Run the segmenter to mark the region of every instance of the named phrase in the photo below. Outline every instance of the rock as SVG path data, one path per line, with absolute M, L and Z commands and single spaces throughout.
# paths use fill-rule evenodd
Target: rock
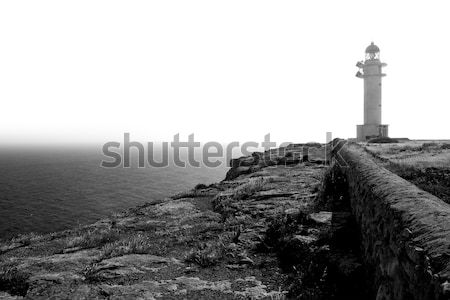
M 317 142 L 309 142 L 305 144 L 306 147 L 321 148 L 322 146 L 323 145 Z
M 301 162 L 301 159 L 298 157 L 282 157 L 278 159 L 277 160 L 277 164 L 280 165 L 295 165 Z
M 172 201 L 156 205 L 155 206 L 155 210 L 156 214 L 160 215 L 164 214 L 177 215 L 183 215 L 192 213 L 196 210 L 194 205 L 190 202 L 179 200 L 175 200 L 173 201 Z
M 8 251 L 24 246 L 22 243 L 14 242 L 9 244 L 3 245 L 0 246 L 0 254 L 1 254 Z
M 262 168 L 262 166 L 258 165 L 254 165 L 250 167 L 250 169 L 249 173 L 254 173 L 260 171 Z
M 49 281 L 57 283 L 61 283 L 71 281 L 80 280 L 82 276 L 73 273 L 71 272 L 57 272 L 55 273 L 51 273 L 41 274 L 33 276 L 28 279 L 29 282 L 38 281 Z
M 225 266 L 229 269 L 236 270 L 245 268 L 245 265 L 231 264 Z
M 256 157 L 251 156 L 247 157 L 240 159 L 240 162 L 239 166 L 251 166 L 257 164 L 257 159 L 255 158 Z
M 407 256 L 414 262 L 418 264 L 421 262 L 424 256 L 424 249 L 421 248 L 416 246 L 407 245 L 406 248 L 405 246 Z
M 227 280 L 217 281 L 211 281 L 201 280 L 200 278 L 196 277 L 190 277 L 180 276 L 182 277 L 178 277 L 174 280 L 171 280 L 171 282 L 182 285 L 184 287 L 188 290 L 202 290 L 207 289 L 211 290 L 220 291 L 230 290 L 231 288 L 231 282 Z
M 9 294 L 5 292 L 0 291 L 0 299 L 3 300 L 16 300 L 23 299 L 23 297 L 19 296 L 14 296 Z
M 252 299 L 284 299 L 284 295 L 288 292 L 280 291 L 282 290 L 277 291 L 273 291 L 267 292 L 267 286 L 261 283 L 261 281 L 256 279 L 255 276 L 249 276 L 242 279 L 237 279 L 236 282 L 243 286 L 243 290 L 234 292 L 234 295 L 238 297 L 235 298 Z
M 297 241 L 301 243 L 301 244 L 308 245 L 315 243 L 318 239 L 317 237 L 313 236 L 298 235 L 294 235 L 292 239 L 293 241 Z
M 259 165 L 262 167 L 274 166 L 277 165 L 277 158 L 271 157 L 264 157 L 261 161 L 260 159 Z
M 248 157 L 243 157 L 231 160 L 230 163 L 231 168 L 235 168 L 249 166 L 255 165 L 257 164 L 259 159 L 258 156 L 246 156 Z
M 312 164 L 325 165 L 326 163 L 327 162 L 323 159 L 313 159 L 309 158 L 308 161 L 308 163 Z
M 290 209 L 286 209 L 284 212 L 284 214 L 291 216 L 295 216 L 301 211 L 297 208 L 288 208 Z
M 56 254 L 48 256 L 27 257 L 21 260 L 18 267 L 22 270 L 38 267 L 42 265 L 51 265 L 55 268 L 74 271 L 81 268 L 84 264 L 85 265 L 89 264 L 98 259 L 99 251 L 94 249 L 87 250 L 83 250 L 75 252 L 63 254 Z
M 115 278 L 129 276 L 133 274 L 143 274 L 149 271 L 158 271 L 160 268 L 155 269 L 154 266 L 163 264 L 166 266 L 170 264 L 183 265 L 180 261 L 174 258 L 163 257 L 147 254 L 131 254 L 103 260 L 96 265 L 90 273 L 95 274 L 95 277 L 105 279 L 113 279 Z
M 280 190 L 274 190 L 276 189 L 272 190 L 264 191 L 257 192 L 251 196 L 251 199 L 260 200 L 277 197 L 290 197 L 296 194 L 295 192 L 288 192 Z
M 194 273 L 199 271 L 198 268 L 189 266 L 185 268 L 184 271 L 184 272 L 188 274 L 190 273 Z
M 154 264 L 173 264 L 182 265 L 182 263 L 177 259 L 169 257 L 165 257 L 148 254 L 128 254 L 130 255 L 125 255 L 108 259 L 102 261 L 102 263 L 106 264 L 129 265 L 140 266 L 144 266 Z
M 232 180 L 236 178 L 241 175 L 245 174 L 249 174 L 251 171 L 251 167 L 247 166 L 238 166 L 240 167 L 232 168 L 227 172 L 225 180 Z
M 239 248 L 238 247 L 236 243 L 229 243 L 226 247 L 228 250 L 235 251 Z
M 64 250 L 61 252 L 66 253 L 71 253 L 79 251 L 83 249 L 83 247 L 73 247 L 71 248 L 62 249 Z
M 309 219 L 320 225 L 331 225 L 332 217 L 332 212 L 325 211 L 321 211 L 317 213 L 312 213 L 309 215 Z
M 445 282 L 441 284 L 442 289 L 443 293 L 443 295 L 449 296 L 450 294 L 450 282 L 446 281 Z

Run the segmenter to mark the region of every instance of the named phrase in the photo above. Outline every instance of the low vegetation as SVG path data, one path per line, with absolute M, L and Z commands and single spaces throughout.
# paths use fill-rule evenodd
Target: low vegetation
M 186 262 L 194 263 L 202 267 L 208 267 L 216 265 L 221 262 L 224 257 L 226 253 L 225 248 L 225 243 L 220 238 L 219 240 L 206 243 L 202 243 L 199 248 L 191 250 L 185 259 Z
M 235 189 L 232 198 L 236 200 L 243 200 L 248 198 L 255 193 L 263 190 L 267 189 L 267 184 L 270 180 L 263 177 L 258 177 L 256 178 L 251 178 L 248 182 L 241 185 L 236 188 Z
M 421 189 L 430 193 L 450 204 L 450 169 L 442 169 L 430 167 L 431 168 L 424 168 L 424 169 L 415 167 L 408 164 L 390 163 L 387 167 L 390 171 L 409 181 L 414 184 Z
M 66 248 L 73 248 L 77 247 L 84 248 L 93 248 L 100 247 L 108 243 L 114 242 L 120 238 L 120 234 L 118 230 L 114 229 L 97 229 L 89 230 L 77 236 L 68 238 L 65 244 Z
M 213 184 L 208 186 L 204 184 L 197 184 L 193 189 L 179 193 L 171 197 L 171 198 L 175 200 L 185 198 L 194 198 L 209 197 L 213 196 L 217 193 L 216 188 Z
M 12 295 L 19 296 L 25 296 L 28 290 L 29 286 L 28 282 L 27 282 L 29 275 L 21 270 L 18 270 L 16 267 L 5 264 L 2 263 L 0 269 L 0 291 L 5 291 Z
M 25 246 L 29 245 L 32 243 L 42 241 L 44 238 L 44 236 L 33 232 L 30 233 L 22 234 L 12 239 L 11 242 L 16 243 L 20 243 L 24 245 Z
M 295 237 L 298 235 L 307 237 L 307 228 L 314 225 L 309 222 L 307 217 L 308 213 L 302 211 L 294 215 L 283 215 L 282 217 L 273 219 L 270 223 L 264 237 L 257 250 L 264 252 L 275 252 L 278 258 L 281 269 L 289 275 L 290 286 L 288 296 L 298 299 L 328 299 L 332 294 L 334 288 L 330 282 L 335 279 L 329 278 L 328 271 L 329 263 L 329 247 L 325 245 L 329 242 L 327 229 L 315 229 L 319 235 L 316 241 L 310 245 Z
M 371 144 L 378 143 L 382 144 L 387 143 L 398 143 L 398 140 L 387 137 L 377 137 L 379 138 L 374 138 L 369 140 L 368 143 Z
M 83 276 L 85 281 L 91 283 L 95 283 L 101 280 L 100 279 L 98 276 L 98 263 L 92 263 L 84 268 L 81 273 L 82 273 Z
M 161 254 L 159 253 L 154 253 L 155 246 L 154 248 L 155 243 L 150 238 L 146 236 L 141 234 L 137 234 L 123 239 L 115 242 L 104 245 L 101 251 L 101 257 L 104 259 L 120 256 L 128 254 Z
M 436 196 L 446 202 L 450 204 L 450 144 L 437 142 L 427 142 L 423 143 L 415 142 L 409 142 L 395 145 L 389 145 L 367 146 L 366 151 L 382 162 L 384 166 L 392 172 L 409 181 L 424 190 Z

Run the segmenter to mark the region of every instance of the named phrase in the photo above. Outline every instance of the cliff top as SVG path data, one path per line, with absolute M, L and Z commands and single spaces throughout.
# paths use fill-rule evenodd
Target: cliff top
M 274 163 L 261 163 L 261 154 L 239 159 L 239 164 L 230 170 L 225 181 L 207 186 L 200 185 L 189 191 L 119 213 L 90 225 L 70 230 L 43 235 L 23 235 L 0 244 L 0 296 L 6 299 L 31 298 L 119 298 L 128 297 L 177 299 L 181 297 L 190 298 L 219 298 L 223 299 L 248 298 L 280 299 L 287 294 L 292 283 L 280 268 L 280 262 L 267 239 L 267 232 L 272 221 L 304 211 L 313 204 L 325 167 L 320 162 L 322 150 L 316 148 L 315 163 L 303 162 L 285 151 L 274 158 Z M 314 242 L 319 239 L 318 228 L 305 233 L 304 238 Z M 318 223 L 314 223 L 311 228 L 320 227 L 321 222 L 327 222 L 327 214 L 316 217 Z

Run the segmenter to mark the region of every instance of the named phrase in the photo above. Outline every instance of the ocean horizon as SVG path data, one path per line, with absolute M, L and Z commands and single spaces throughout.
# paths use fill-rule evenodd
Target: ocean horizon
M 162 168 L 149 167 L 137 168 L 135 156 L 131 168 L 104 168 L 99 165 L 104 157 L 100 147 L 89 146 L 69 147 L 26 147 L 2 148 L 0 153 L 0 239 L 7 239 L 19 234 L 31 233 L 46 233 L 63 230 L 91 223 L 117 212 L 142 204 L 159 200 L 181 191 L 193 188 L 198 183 L 209 184 L 223 180 L 228 167 L 224 164 L 216 168 L 201 167 L 197 168 L 188 166 L 184 168 L 172 165 Z

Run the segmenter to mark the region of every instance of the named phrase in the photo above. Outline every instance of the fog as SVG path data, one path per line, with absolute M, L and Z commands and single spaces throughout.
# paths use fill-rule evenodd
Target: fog
M 447 116 L 450 97 L 448 86 L 450 63 L 446 58 L 450 50 L 448 9 L 446 1 L 282 1 L 188 1 L 3 1 L 0 5 L 0 98 L 2 115 L 0 119 L 0 144 L 100 143 L 122 139 L 124 132 L 130 132 L 133 139 L 145 141 L 171 141 L 178 132 L 183 140 L 192 132 L 201 142 L 261 141 L 268 132 L 276 142 L 324 142 L 327 130 L 342 138 L 356 137 L 356 125 L 363 122 L 363 81 L 354 76 L 357 70 L 355 63 L 363 58 L 365 48 L 372 40 L 381 48 L 381 61 L 388 63 L 383 80 L 383 124 L 390 124 L 390 137 L 429 138 L 448 138 L 449 120 Z

